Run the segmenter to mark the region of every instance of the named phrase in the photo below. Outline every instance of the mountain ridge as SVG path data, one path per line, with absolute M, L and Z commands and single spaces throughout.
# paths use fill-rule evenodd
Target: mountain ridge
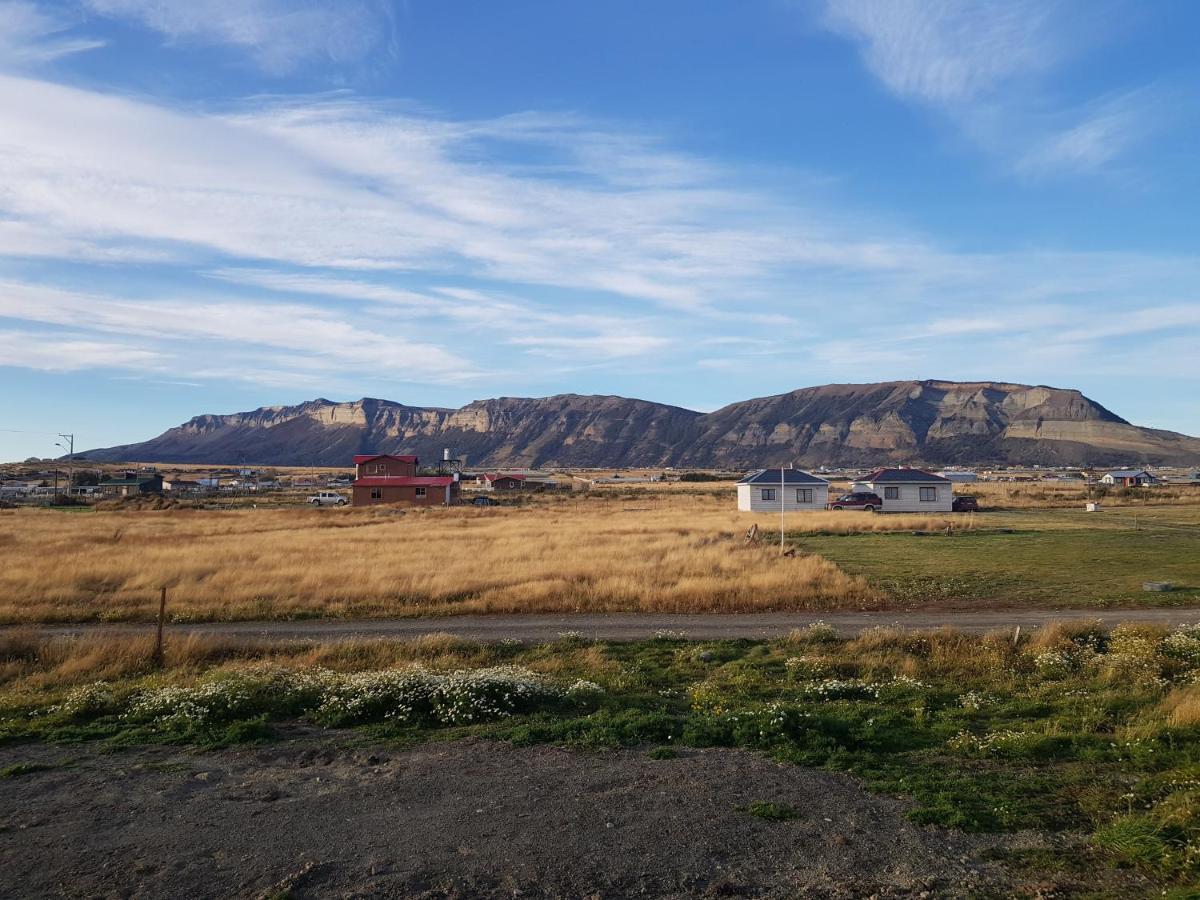
M 746 468 L 791 462 L 812 465 L 1041 463 L 1071 465 L 1119 463 L 1192 465 L 1200 462 L 1200 438 L 1135 425 L 1074 389 L 1004 382 L 928 379 L 808 387 L 733 403 L 708 413 L 617 395 L 560 394 L 542 398 L 500 397 L 473 401 L 459 408 L 411 406 L 377 397 L 339 403 L 322 397 L 291 406 L 270 406 L 232 414 L 201 414 L 149 441 L 87 451 L 96 461 L 277 465 L 345 465 L 356 452 L 409 452 L 432 460 L 447 446 L 474 466 L 514 465 L 579 467 L 676 466 Z

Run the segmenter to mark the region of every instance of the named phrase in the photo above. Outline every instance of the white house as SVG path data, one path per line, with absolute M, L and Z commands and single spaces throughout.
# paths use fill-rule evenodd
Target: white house
M 883 501 L 882 512 L 951 512 L 953 502 L 953 486 L 951 481 L 941 476 L 921 470 L 904 468 L 906 469 L 880 469 L 854 483 L 853 491 L 867 491 L 877 494 Z
M 738 511 L 770 512 L 824 509 L 828 499 L 829 482 L 803 470 L 774 468 L 760 470 L 750 473 L 737 483 Z
M 1143 470 L 1117 470 L 1108 473 L 1101 477 L 1100 481 L 1107 485 L 1138 486 L 1156 484 L 1160 480 L 1150 472 Z

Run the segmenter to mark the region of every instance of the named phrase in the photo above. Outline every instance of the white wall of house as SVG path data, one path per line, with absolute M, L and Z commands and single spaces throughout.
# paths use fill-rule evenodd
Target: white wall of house
M 943 482 L 933 483 L 894 483 L 882 482 L 878 484 L 864 482 L 861 489 L 878 494 L 883 499 L 883 512 L 948 512 L 952 510 L 953 498 L 953 484 Z
M 756 484 L 738 484 L 738 511 L 767 512 L 779 512 L 781 507 L 781 494 L 783 499 L 783 511 L 823 510 L 828 500 L 828 484 L 794 485 L 785 486 L 756 483 Z

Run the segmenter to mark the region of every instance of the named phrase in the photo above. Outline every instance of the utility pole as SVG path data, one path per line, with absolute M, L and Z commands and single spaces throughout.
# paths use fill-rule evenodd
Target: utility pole
M 785 519 L 785 472 L 781 463 L 780 472 L 781 472 L 780 489 L 781 519 L 780 545 L 781 555 L 784 551 Z
M 74 434 L 64 434 L 60 433 L 58 436 L 68 443 L 64 444 L 56 442 L 56 446 L 61 447 L 68 450 L 68 470 L 67 474 L 68 478 L 66 493 L 69 498 L 73 479 L 74 443 Z

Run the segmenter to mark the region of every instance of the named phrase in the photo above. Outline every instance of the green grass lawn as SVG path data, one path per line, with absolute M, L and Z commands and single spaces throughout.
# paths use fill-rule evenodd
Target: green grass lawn
M 793 535 L 792 542 L 806 552 L 822 555 L 852 574 L 862 574 L 901 603 L 996 601 L 1045 605 L 1171 604 L 1200 602 L 1200 527 L 1154 527 L 1146 516 L 1134 527 L 1131 515 L 1088 521 L 1083 516 L 1032 511 L 979 515 L 975 520 L 977 531 L 958 531 L 952 534 L 872 533 L 848 535 Z M 1172 593 L 1147 593 L 1142 590 L 1143 581 L 1170 581 L 1176 585 Z

